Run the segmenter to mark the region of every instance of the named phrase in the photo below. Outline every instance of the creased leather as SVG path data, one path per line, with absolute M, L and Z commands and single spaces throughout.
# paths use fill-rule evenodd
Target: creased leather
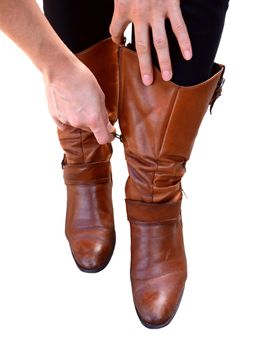
M 183 240 L 181 207 L 182 197 L 181 180 L 186 171 L 185 166 L 190 157 L 192 150 L 200 125 L 210 103 L 214 98 L 216 88 L 225 66 L 214 63 L 214 74 L 210 79 L 194 86 L 179 86 L 170 81 L 166 82 L 162 80 L 159 70 L 154 67 L 154 83 L 150 86 L 144 86 L 141 79 L 137 54 L 127 48 L 121 48 L 119 54 L 120 76 L 120 87 L 119 122 L 129 174 L 125 186 L 127 218 L 130 222 L 131 238 L 131 262 L 130 273 L 134 303 L 142 323 L 151 328 L 161 327 L 169 323 L 178 308 L 187 277 L 187 264 Z
M 225 66 L 215 63 L 211 78 L 204 82 L 193 86 L 179 86 L 171 82 L 163 82 L 159 70 L 154 66 L 154 83 L 150 86 L 144 86 L 141 79 L 137 54 L 127 47 L 114 44 L 109 37 L 77 55 L 90 68 L 97 78 L 106 96 L 106 104 L 111 122 L 118 120 L 122 134 L 120 139 L 123 143 L 128 169 L 128 177 L 125 184 L 125 198 L 127 218 L 130 222 L 131 240 L 131 257 L 130 274 L 134 305 L 143 324 L 153 328 L 161 327 L 169 323 L 178 308 L 187 278 L 187 264 L 184 246 L 182 216 L 181 212 L 182 194 L 181 180 L 186 171 L 186 162 L 189 160 L 200 125 L 209 105 L 213 105 L 215 100 L 221 93 L 221 82 Z M 63 162 L 64 177 L 67 188 L 68 199 L 66 221 L 66 234 L 79 262 L 84 258 L 83 266 L 102 266 L 112 252 L 114 236 L 113 231 L 113 216 L 111 192 L 112 180 L 110 161 L 112 150 L 111 144 L 99 145 L 92 133 L 88 133 L 72 127 L 69 131 L 58 131 L 60 141 L 65 151 Z M 106 253 L 99 253 L 90 265 L 89 261 L 97 249 L 101 252 L 104 248 Z
M 110 161 L 113 151 L 111 143 L 102 145 L 98 143 L 93 133 L 91 132 L 72 127 L 63 130 L 57 129 L 57 131 L 60 143 L 65 152 L 62 162 L 63 175 L 67 190 L 67 202 L 65 228 L 65 233 L 70 245 L 73 256 L 78 265 L 83 271 L 90 272 L 95 272 L 99 271 L 107 265 L 113 253 L 115 242 L 115 234 L 114 219 L 112 199 L 112 173 Z M 117 119 L 117 111 L 119 78 L 118 59 L 118 47 L 110 40 L 104 40 L 75 55 L 93 72 L 105 95 L 105 101 L 110 121 L 113 125 Z

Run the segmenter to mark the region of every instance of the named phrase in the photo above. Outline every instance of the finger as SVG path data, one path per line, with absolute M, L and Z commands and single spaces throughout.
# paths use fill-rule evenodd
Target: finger
M 163 18 L 157 18 L 153 21 L 152 26 L 153 41 L 157 54 L 161 72 L 162 74 L 162 78 L 166 81 L 170 80 L 172 77 L 172 67 L 170 58 L 168 40 L 165 28 L 165 19 Z
M 68 126 L 62 122 L 56 117 L 52 115 L 53 119 L 55 122 L 57 126 L 60 130 L 64 131 Z
M 107 129 L 109 133 L 116 132 L 116 128 L 112 125 L 110 121 L 108 121 L 107 128 Z
M 93 132 L 96 139 L 99 144 L 105 144 L 110 142 L 114 140 L 114 135 L 111 134 L 108 130 L 107 126 L 109 121 L 107 115 L 105 115 L 104 118 L 96 118 L 93 123 L 89 126 L 92 131 Z
M 124 39 L 124 32 L 127 27 L 129 23 L 129 20 L 123 19 L 123 17 L 118 15 L 118 13 L 116 12 L 114 12 L 111 23 L 110 22 L 109 31 L 110 32 L 112 39 L 112 41 L 119 45 L 123 43 Z
M 149 26 L 145 23 L 134 24 L 135 42 L 135 43 L 137 54 L 139 59 L 139 63 L 141 75 L 144 85 L 148 86 L 152 83 L 153 79 L 153 71 L 151 55 L 151 49 L 149 35 Z
M 187 60 L 191 59 L 192 55 L 192 48 L 191 43 L 186 25 L 182 15 L 181 8 L 178 6 L 173 9 L 168 10 L 168 16 L 170 20 L 172 28 L 173 31 L 176 37 L 183 56 L 186 60 Z

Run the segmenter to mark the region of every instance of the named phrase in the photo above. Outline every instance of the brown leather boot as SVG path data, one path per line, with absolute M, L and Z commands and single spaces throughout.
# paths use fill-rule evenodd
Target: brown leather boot
M 114 219 L 112 203 L 112 177 L 110 160 L 112 153 L 112 145 L 109 143 L 102 145 L 98 143 L 93 133 L 69 126 L 67 129 L 63 131 L 57 128 L 57 131 L 60 143 L 65 152 L 62 162 L 63 175 L 67 190 L 67 204 L 65 228 L 65 233 L 70 245 L 71 251 L 78 267 L 85 272 L 97 272 L 103 269 L 108 263 L 113 253 L 115 242 L 115 234 Z M 105 95 L 105 101 L 111 123 L 114 124 L 117 119 L 118 83 L 118 48 L 109 38 L 100 42 L 77 54 L 77 56 L 93 73 L 97 79 Z
M 165 326 L 171 321 L 177 310 L 182 296 L 187 276 L 187 267 L 182 230 L 182 223 L 181 208 L 182 194 L 181 179 L 185 172 L 185 165 L 190 156 L 195 138 L 202 120 L 210 103 L 211 106 L 221 93 L 223 78 L 224 66 L 214 63 L 214 69 L 210 79 L 194 86 L 183 87 L 170 82 L 163 81 L 159 70 L 154 66 L 154 83 L 150 86 L 144 86 L 141 80 L 137 53 L 123 46 L 120 50 L 120 92 L 119 121 L 128 169 L 129 175 L 125 185 L 127 217 L 130 223 L 131 235 L 131 262 L 130 273 L 134 303 L 140 320 L 148 328 L 159 328 Z

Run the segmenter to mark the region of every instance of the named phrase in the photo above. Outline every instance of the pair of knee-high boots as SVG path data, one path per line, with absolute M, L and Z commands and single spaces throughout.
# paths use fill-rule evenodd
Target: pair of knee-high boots
M 154 66 L 154 83 L 149 86 L 144 86 L 141 79 L 137 53 L 124 45 L 115 45 L 110 37 L 81 52 L 76 55 L 93 72 L 105 94 L 109 119 L 113 125 L 118 120 L 122 135 L 119 140 L 123 143 L 129 174 L 125 186 L 127 218 L 130 222 L 131 240 L 131 259 L 130 274 L 134 304 L 140 320 L 146 327 L 157 328 L 167 325 L 173 317 L 179 305 L 187 276 L 187 266 L 183 240 L 181 208 L 182 194 L 181 179 L 185 172 L 185 166 L 190 156 L 194 141 L 203 117 L 208 109 L 220 94 L 223 81 L 224 66 L 214 62 L 212 75 L 208 80 L 193 86 L 179 86 L 170 81 L 163 81 L 159 70 Z M 114 214 L 112 204 L 112 180 L 111 165 L 112 147 L 111 143 L 100 145 L 92 132 L 70 127 L 65 130 L 57 129 L 60 142 L 65 152 L 62 164 L 64 180 L 67 188 L 67 205 L 65 231 L 74 259 L 81 270 L 87 272 L 97 272 L 103 269 L 109 262 L 114 250 L 115 240 Z

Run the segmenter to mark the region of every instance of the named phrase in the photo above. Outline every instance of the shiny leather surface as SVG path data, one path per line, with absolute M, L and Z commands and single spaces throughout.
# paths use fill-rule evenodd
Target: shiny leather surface
M 212 105 L 221 92 L 221 83 L 225 66 L 215 63 L 212 77 L 205 82 L 192 86 L 179 86 L 171 82 L 163 81 L 158 69 L 154 67 L 155 80 L 151 86 L 144 86 L 141 80 L 137 54 L 127 47 L 116 45 L 108 38 L 86 50 L 79 56 L 95 74 L 105 94 L 110 119 L 113 123 L 118 119 L 129 173 L 125 186 L 125 198 L 127 217 L 130 223 L 131 239 L 131 259 L 130 274 L 134 304 L 141 321 L 146 327 L 157 328 L 167 325 L 173 317 L 180 302 L 187 276 L 187 265 L 184 247 L 182 218 L 181 211 L 182 193 L 181 180 L 186 170 L 185 166 L 190 156 L 200 125 L 209 105 Z M 66 153 L 63 163 L 64 177 L 67 185 L 68 195 L 66 222 L 66 234 L 76 257 L 82 265 L 91 268 L 100 265 L 111 256 L 114 239 L 110 173 L 111 175 L 110 159 L 112 152 L 111 144 L 99 145 L 92 134 L 73 128 L 67 132 L 58 130 L 60 141 Z
M 155 79 L 153 84 L 147 87 L 142 84 L 139 68 L 137 54 L 127 48 L 121 48 L 119 54 L 120 78 L 119 124 L 121 129 L 129 175 L 125 184 L 127 218 L 130 222 L 131 236 L 131 264 L 130 273 L 134 303 L 138 314 L 143 324 L 151 328 L 159 328 L 169 323 L 178 308 L 187 276 L 187 265 L 184 247 L 181 209 L 182 193 L 181 180 L 186 170 L 185 165 L 190 156 L 198 130 L 210 102 L 214 100 L 216 88 L 224 72 L 224 65 L 214 64 L 214 74 L 209 80 L 194 86 L 182 87 L 170 82 L 163 81 L 158 69 L 154 69 Z
M 112 177 L 110 160 L 112 155 L 112 147 L 111 143 L 100 145 L 97 141 L 92 132 L 86 131 L 73 127 L 69 127 L 63 131 L 57 128 L 57 131 L 60 143 L 65 152 L 62 163 L 64 180 L 67 190 L 67 205 L 66 212 L 65 233 L 70 245 L 73 256 L 78 266 L 82 271 L 89 272 L 97 272 L 104 268 L 108 263 L 113 253 L 115 242 L 115 232 L 112 199 Z M 105 101 L 111 123 L 114 124 L 117 118 L 118 85 L 118 47 L 111 41 L 103 41 L 81 52 L 76 55 L 81 61 L 89 67 L 97 79 L 105 94 Z

